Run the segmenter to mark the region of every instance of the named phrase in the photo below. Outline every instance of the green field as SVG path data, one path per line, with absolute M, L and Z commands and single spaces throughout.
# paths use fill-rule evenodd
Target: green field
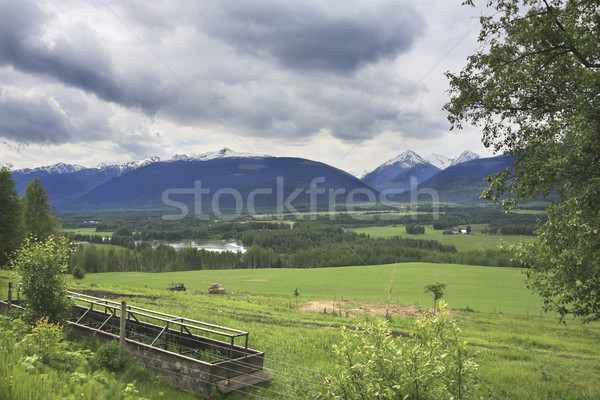
M 413 238 L 414 239 L 420 239 L 435 240 L 443 244 L 450 245 L 454 245 L 458 251 L 481 250 L 496 248 L 503 242 L 509 244 L 516 243 L 522 240 L 531 240 L 532 236 L 504 235 L 484 235 L 480 233 L 481 225 L 472 225 L 473 233 L 469 235 L 444 235 L 442 230 L 435 230 L 430 226 L 425 226 L 425 235 L 408 235 L 403 225 L 391 226 L 359 228 L 352 229 L 352 231 L 369 235 L 373 237 L 383 237 L 383 238 L 396 236 Z
M 68 233 L 84 235 L 88 235 L 103 236 L 109 237 L 112 236 L 113 232 L 98 232 L 97 233 L 96 228 L 72 228 L 68 229 L 62 229 L 63 232 Z
M 252 389 L 247 394 L 231 394 L 227 399 L 243 399 L 251 397 L 270 399 L 294 398 L 299 399 L 311 398 L 320 385 L 324 376 L 334 370 L 333 344 L 340 342 L 340 326 L 354 327 L 366 318 L 303 311 L 295 307 L 293 289 L 298 286 L 300 307 L 309 300 L 357 299 L 384 302 L 394 264 L 368 267 L 349 267 L 325 269 L 291 269 L 200 271 L 155 274 L 139 273 L 118 273 L 88 274 L 83 281 L 71 281 L 75 290 L 91 290 L 121 293 L 129 304 L 239 329 L 250 332 L 250 347 L 265 351 L 265 366 L 275 374 L 274 382 Z M 538 310 L 540 301 L 523 288 L 523 276 L 518 269 L 413 263 L 398 264 L 392 302 L 429 306 L 430 298 L 422 292 L 423 285 L 439 278 L 448 284 L 444 298 L 455 311 L 461 327 L 479 366 L 479 384 L 476 398 L 493 399 L 586 399 L 600 399 L 600 325 L 596 323 L 586 325 L 570 320 L 567 325 L 559 324 L 557 319 L 532 312 L 525 316 L 527 304 Z M 391 316 L 390 323 L 393 333 L 412 332 L 412 318 Z M 202 294 L 212 282 L 221 282 L 230 293 L 226 296 L 213 296 Z M 172 282 L 184 282 L 189 289 L 185 292 L 169 292 L 164 289 Z M 460 310 L 468 298 L 469 306 L 482 312 L 467 312 Z M 147 399 L 164 398 L 149 390 L 142 392 Z M 152 388 L 151 381 L 141 380 L 135 386 Z M 1 295 L 5 296 L 7 279 L 0 279 Z M 485 311 L 495 306 L 502 305 L 502 314 Z
M 524 276 L 520 269 L 425 263 L 402 263 L 396 265 L 364 266 L 309 269 L 275 269 L 199 271 L 160 273 L 119 272 L 87 275 L 86 280 L 100 286 L 125 284 L 164 290 L 171 283 L 184 283 L 188 290 L 206 292 L 211 283 L 220 282 L 228 291 L 233 293 L 269 296 L 291 296 L 295 288 L 301 293 L 300 299 L 327 300 L 340 299 L 379 302 L 385 303 L 393 269 L 397 268 L 393 287 L 392 300 L 395 304 L 429 306 L 431 302 L 430 297 L 422 291 L 425 285 L 437 280 L 447 283 L 445 299 L 450 308 L 458 309 L 468 307 L 474 310 L 486 312 L 500 311 L 512 314 L 540 314 L 541 300 L 525 288 Z

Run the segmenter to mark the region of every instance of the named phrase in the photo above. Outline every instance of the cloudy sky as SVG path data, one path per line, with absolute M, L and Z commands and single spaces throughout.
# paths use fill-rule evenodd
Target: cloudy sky
M 477 128 L 451 133 L 442 105 L 448 100 L 445 71 L 458 71 L 477 46 L 478 16 L 486 10 L 461 6 L 461 0 L 349 0 L 307 1 L 267 0 L 250 1 L 192 0 L 58 0 L 54 1 L 0 0 L 0 164 L 12 164 L 16 169 L 64 162 L 90 166 L 103 162 L 120 163 L 155 156 L 168 159 L 175 154 L 203 153 L 227 147 L 237 151 L 315 159 L 358 174 L 373 168 L 409 148 L 424 156 L 433 152 L 455 156 L 467 148 L 486 156 L 492 153 L 481 145 Z

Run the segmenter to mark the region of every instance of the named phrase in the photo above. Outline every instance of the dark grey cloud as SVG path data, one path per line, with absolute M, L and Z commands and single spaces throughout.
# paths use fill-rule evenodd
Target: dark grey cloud
M 13 1 L 5 0 L 0 2 L 0 65 L 9 66 L 24 72 L 48 76 L 66 85 L 92 93 L 102 100 L 119 104 L 126 107 L 140 107 L 147 115 L 152 115 L 162 108 L 174 101 L 176 93 L 161 83 L 159 77 L 148 68 L 141 73 L 134 71 L 121 72 L 115 66 L 116 61 L 111 59 L 109 54 L 92 31 L 82 24 L 78 26 L 76 32 L 66 32 L 48 43 L 44 38 L 44 28 L 52 16 L 45 13 L 34 3 L 24 0 Z
M 0 91 L 0 137 L 19 143 L 63 144 L 73 140 L 76 133 L 76 129 L 57 103 L 49 98 L 41 96 L 15 97 Z
M 424 20 L 408 2 L 368 2 L 347 12 L 346 2 L 322 2 L 318 3 L 291 1 L 283 2 L 278 1 L 252 2 L 218 2 L 218 8 L 210 13 L 201 13 L 198 27 L 243 52 L 262 57 L 272 57 L 281 65 L 292 70 L 307 71 L 322 71 L 334 73 L 352 73 L 365 65 L 393 59 L 400 54 L 410 50 L 416 38 L 424 32 Z M 328 7 L 319 6 L 323 3 Z

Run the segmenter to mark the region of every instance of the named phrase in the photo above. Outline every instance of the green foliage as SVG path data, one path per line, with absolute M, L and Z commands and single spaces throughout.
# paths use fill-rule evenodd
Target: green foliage
M 68 270 L 68 261 L 71 250 L 68 241 L 62 237 L 49 236 L 44 242 L 37 241 L 32 238 L 27 238 L 11 260 L 11 266 L 15 269 L 18 276 L 20 289 L 24 296 L 25 320 L 32 324 L 40 318 L 47 317 L 50 322 L 63 322 L 68 319 L 71 308 L 67 295 L 67 282 L 65 274 Z
M 49 198 L 44 187 L 42 185 L 40 179 L 36 177 L 31 181 L 27 183 L 23 194 L 24 216 L 25 229 L 31 235 L 42 241 L 51 235 L 55 235 L 57 232 L 58 225 L 56 220 L 52 214 L 51 208 L 48 202 Z
M 335 374 L 325 378 L 326 389 L 317 396 L 323 399 L 466 399 L 473 393 L 475 372 L 477 367 L 461 336 L 460 329 L 455 321 L 449 318 L 445 306 L 440 302 L 438 315 L 426 314 L 425 318 L 417 318 L 414 323 L 415 333 L 408 338 L 396 339 L 391 334 L 387 320 L 380 319 L 372 323 L 363 323 L 358 326 L 358 330 L 351 332 L 347 328 L 342 328 L 342 342 L 334 346 L 337 361 Z
M 18 192 L 15 188 L 16 183 L 12 178 L 12 174 L 9 166 L 2 166 L 0 169 L 0 267 L 4 267 L 8 261 L 11 253 L 17 249 L 24 237 L 22 205 L 19 196 Z
M 73 268 L 72 274 L 74 278 L 80 280 L 85 278 L 85 272 L 78 266 L 80 265 L 75 265 Z
M 433 298 L 434 310 L 439 299 L 443 298 L 445 287 L 446 289 L 446 283 L 445 283 L 437 281 L 436 282 L 429 284 L 428 284 L 424 287 L 425 293 L 431 294 Z
M 49 364 L 54 364 L 60 361 L 64 361 L 64 349 L 63 342 L 66 337 L 62 326 L 58 323 L 54 324 L 49 322 L 47 318 L 45 317 L 36 321 L 34 326 L 29 334 L 27 334 L 19 344 L 25 349 L 25 353 L 30 357 L 34 357 L 44 363 Z
M 0 314 L 0 399 L 22 400 L 39 399 L 93 399 L 114 400 L 158 398 L 194 399 L 198 397 L 180 391 L 160 381 L 151 373 L 139 366 L 133 367 L 122 373 L 116 374 L 100 367 L 92 362 L 93 355 L 83 344 L 70 342 L 64 339 L 64 335 L 60 328 L 45 321 L 39 321 L 29 334 L 24 335 L 28 327 L 22 320 L 9 318 Z
M 425 227 L 421 225 L 420 225 L 408 224 L 410 225 L 406 225 L 405 229 L 407 234 L 417 235 L 426 233 L 425 232 Z
M 548 211 L 548 221 L 539 227 L 539 240 L 516 249 L 517 258 L 528 264 L 528 286 L 542 295 L 548 307 L 564 315 L 571 314 L 584 317 L 584 321 L 600 319 L 600 260 L 598 253 L 600 224 L 598 194 L 600 190 L 600 128 L 598 92 L 600 85 L 600 30 L 598 2 L 593 0 L 489 0 L 488 5 L 494 10 L 481 18 L 480 49 L 470 57 L 467 66 L 458 74 L 449 74 L 451 89 L 451 102 L 446 105 L 452 125 L 459 128 L 466 122 L 483 127 L 483 144 L 494 149 L 516 155 L 513 169 L 508 169 L 489 177 L 490 187 L 482 197 L 502 203 L 507 210 L 524 200 L 551 195 L 555 199 Z
M 124 370 L 128 363 L 128 359 L 121 357 L 118 342 L 112 341 L 101 345 L 94 353 L 94 355 L 91 360 L 94 366 L 105 369 L 112 372 L 119 372 Z
M 563 318 L 569 314 L 581 317 L 584 323 L 600 319 L 600 213 L 594 209 L 598 206 L 581 206 L 581 198 L 574 197 L 548 207 L 548 221 L 540 227 L 535 241 L 518 245 L 509 246 L 517 258 L 530 267 L 526 269 L 527 285 L 543 297 L 545 310 L 557 311 Z M 597 202 L 597 194 L 588 193 L 588 201 Z M 591 187 L 585 190 L 595 190 Z

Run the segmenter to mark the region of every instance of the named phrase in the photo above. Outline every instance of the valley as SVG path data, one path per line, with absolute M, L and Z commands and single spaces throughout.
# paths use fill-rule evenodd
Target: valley
M 526 287 L 524 266 L 514 259 L 509 246 L 535 240 L 535 227 L 547 217 L 540 202 L 505 214 L 499 207 L 481 203 L 475 196 L 485 184 L 483 176 L 503 169 L 510 158 L 481 159 L 467 154 L 461 162 L 436 159 L 441 168 L 432 165 L 434 173 L 415 187 L 399 187 L 418 171 L 405 163 L 429 164 L 410 151 L 381 166 L 378 181 L 361 180 L 334 168 L 308 160 L 238 154 L 224 150 L 210 155 L 182 156 L 163 162 L 153 158 L 126 168 L 112 168 L 118 172 L 95 187 L 75 185 L 85 168 L 44 169 L 50 193 L 58 199 L 54 208 L 61 221 L 61 232 L 75 243 L 69 262 L 69 289 L 139 306 L 250 332 L 250 345 L 265 352 L 265 366 L 274 374 L 274 380 L 224 397 L 215 392 L 215 398 L 312 398 L 324 389 L 323 377 L 335 371 L 334 344 L 339 343 L 342 327 L 359 332 L 359 324 L 385 317 L 395 339 L 407 341 L 421 315 L 433 312 L 433 297 L 423 289 L 434 281 L 444 283 L 443 298 L 451 317 L 462 330 L 468 351 L 478 365 L 472 397 L 495 399 L 592 399 L 600 396 L 597 343 L 600 339 L 600 324 L 584 324 L 569 316 L 561 326 L 558 313 L 546 312 L 541 298 Z M 152 390 L 153 374 L 133 366 L 119 377 L 126 383 L 135 377 L 135 390 L 146 399 L 162 398 Z M 27 378 L 11 358 L 4 374 L 13 374 L 19 382 L 11 391 L 21 390 Z M 73 385 L 64 388 L 59 382 L 67 379 L 59 369 L 52 378 L 57 392 L 93 390 Z M 208 289 L 214 282 L 223 286 L 227 294 L 211 296 Z M 5 294 L 11 274 L 1 272 L 0 291 Z M 187 399 L 184 393 L 165 386 L 160 392 Z M 390 194 L 390 188 L 412 189 L 414 194 Z M 40 393 L 43 388 L 30 383 L 28 391 Z M 219 251 L 205 247 L 202 243 L 218 244 Z M 83 192 L 60 192 L 62 186 Z M 122 395 L 128 388 L 114 385 Z M 180 292 L 166 290 L 173 287 L 186 288 Z M 89 388 L 99 388 L 82 378 Z M 407 195 L 414 201 L 400 201 Z M 43 368 L 33 374 L 47 374 Z

